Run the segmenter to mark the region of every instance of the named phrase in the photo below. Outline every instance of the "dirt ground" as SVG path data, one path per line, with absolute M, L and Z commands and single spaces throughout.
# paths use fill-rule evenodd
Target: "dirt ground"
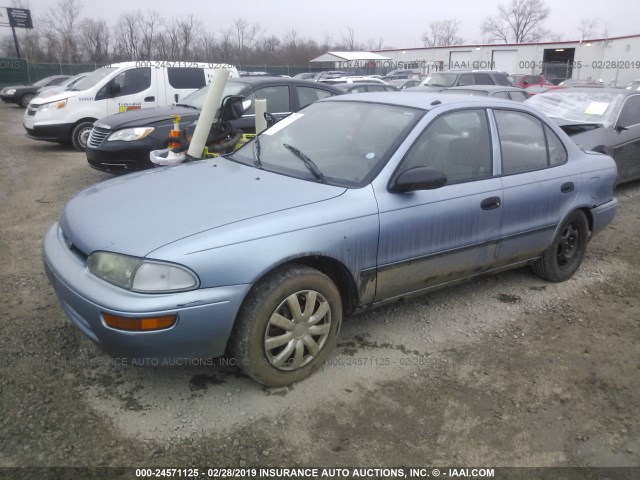
M 23 109 L 0 104 L 0 466 L 291 467 L 302 466 L 640 466 L 640 183 L 617 188 L 620 208 L 614 223 L 590 243 L 585 261 L 576 277 L 562 284 L 545 283 L 526 268 L 487 278 L 345 320 L 337 351 L 326 366 L 308 380 L 287 388 L 265 389 L 227 365 L 146 368 L 117 365 L 67 320 L 43 271 L 40 249 L 44 231 L 57 219 L 66 200 L 81 189 L 111 177 L 88 167 L 85 156 L 65 146 L 26 139 L 22 125 Z

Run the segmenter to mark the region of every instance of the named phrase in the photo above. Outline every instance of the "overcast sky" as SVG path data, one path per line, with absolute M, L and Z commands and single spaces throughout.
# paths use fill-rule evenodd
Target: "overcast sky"
M 194 13 L 212 30 L 226 28 L 237 18 L 241 17 L 251 23 L 258 23 L 266 33 L 280 36 L 288 30 L 295 29 L 299 36 L 321 41 L 326 37 L 337 42 L 346 35 L 347 26 L 353 28 L 357 43 L 364 43 L 382 36 L 385 44 L 397 48 L 421 47 L 421 35 L 432 21 L 455 19 L 460 21 L 460 34 L 467 43 L 482 42 L 480 26 L 485 17 L 496 13 L 498 4 L 507 4 L 511 0 L 495 1 L 460 0 L 450 1 L 368 0 L 225 0 L 80 0 L 83 5 L 82 16 L 105 19 L 112 26 L 122 13 L 151 9 L 157 11 L 164 18 Z M 579 40 L 579 24 L 582 19 L 600 18 L 598 37 L 606 23 L 609 36 L 640 34 L 640 0 L 562 0 L 545 2 L 552 12 L 544 25 L 549 30 L 561 34 L 563 40 Z M 55 4 L 56 0 L 29 0 L 35 23 Z M 1 6 L 10 6 L 10 0 L 0 1 Z

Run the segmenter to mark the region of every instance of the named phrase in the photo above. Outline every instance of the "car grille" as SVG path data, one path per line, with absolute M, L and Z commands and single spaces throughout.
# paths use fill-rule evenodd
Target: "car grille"
M 95 148 L 99 147 L 105 139 L 110 133 L 110 130 L 99 127 L 94 126 L 90 133 L 88 140 L 88 146 Z

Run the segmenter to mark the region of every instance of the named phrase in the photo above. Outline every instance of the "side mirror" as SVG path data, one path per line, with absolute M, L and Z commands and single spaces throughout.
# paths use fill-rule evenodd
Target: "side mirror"
M 109 87 L 109 95 L 112 96 L 116 96 L 121 94 L 122 92 L 122 90 L 120 84 L 114 83 L 112 83 Z
M 397 176 L 390 189 L 392 192 L 405 193 L 420 190 L 430 190 L 439 188 L 443 186 L 447 183 L 447 177 L 443 172 L 431 167 L 414 167 L 403 172 Z
M 622 124 L 616 124 L 616 125 L 614 128 L 616 132 L 620 133 L 623 131 L 629 130 L 629 128 L 621 125 Z
M 228 121 L 240 118 L 251 105 L 251 100 L 241 96 L 228 96 L 223 99 L 221 108 L 220 119 L 222 121 Z

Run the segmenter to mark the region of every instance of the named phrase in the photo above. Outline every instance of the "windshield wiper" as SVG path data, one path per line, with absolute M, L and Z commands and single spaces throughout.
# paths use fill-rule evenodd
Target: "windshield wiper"
M 254 144 L 253 146 L 255 159 L 254 164 L 257 168 L 262 169 L 262 164 L 260 158 L 260 142 L 259 137 L 257 134 L 254 138 Z
M 323 183 L 327 183 L 326 179 L 315 163 L 298 149 L 288 144 L 284 143 L 282 145 L 297 156 L 298 158 L 302 160 L 305 165 L 314 176 L 318 180 Z
M 198 108 L 192 105 L 181 103 L 177 103 L 174 105 L 178 106 L 190 108 L 194 109 L 198 109 Z

